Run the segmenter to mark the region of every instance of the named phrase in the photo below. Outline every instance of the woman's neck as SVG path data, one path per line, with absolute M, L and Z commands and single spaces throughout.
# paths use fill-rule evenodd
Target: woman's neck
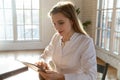
M 75 31 L 71 32 L 67 34 L 64 36 L 63 35 L 62 42 L 66 43 L 65 42 L 70 40 L 71 36 L 75 33 L 73 32 Z

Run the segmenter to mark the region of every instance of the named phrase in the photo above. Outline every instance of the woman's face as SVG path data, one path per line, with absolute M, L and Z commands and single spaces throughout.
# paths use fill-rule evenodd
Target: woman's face
M 72 27 L 73 23 L 70 19 L 66 17 L 61 13 L 57 13 L 53 15 L 52 16 L 52 21 L 56 30 L 58 31 L 61 36 L 66 36 L 72 33 L 70 32 L 73 32 L 73 28 Z

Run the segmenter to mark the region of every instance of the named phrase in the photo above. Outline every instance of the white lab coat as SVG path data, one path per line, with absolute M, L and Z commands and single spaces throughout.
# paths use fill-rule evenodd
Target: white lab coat
M 97 78 L 97 67 L 96 58 L 96 54 L 93 41 L 92 40 L 90 37 L 83 35 L 79 33 L 75 33 L 71 36 L 70 40 L 66 42 L 64 47 L 62 47 L 62 43 L 61 39 L 62 37 L 57 33 L 56 32 L 52 39 L 50 43 L 46 48 L 43 55 L 42 56 L 43 58 L 52 57 L 52 60 L 56 67 L 56 71 L 57 71 L 64 74 L 65 78 L 65 80 L 96 80 Z

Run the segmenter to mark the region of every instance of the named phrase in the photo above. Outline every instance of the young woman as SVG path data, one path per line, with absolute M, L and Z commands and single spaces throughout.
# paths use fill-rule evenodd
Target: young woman
M 83 27 L 80 21 L 77 16 L 76 11 L 74 5 L 70 2 L 66 2 L 66 1 L 64 2 L 59 2 L 50 10 L 49 15 L 54 26 L 57 32 L 54 35 L 49 45 L 46 47 L 42 56 L 42 58 L 46 59 L 49 57 L 51 57 L 53 62 L 55 66 L 55 70 L 49 70 L 47 64 L 43 62 L 39 62 L 38 65 L 38 66 L 42 66 L 47 69 L 46 72 L 47 73 L 40 71 L 39 74 L 46 80 L 96 80 L 97 71 L 96 56 L 93 40 L 91 39 L 83 29 Z

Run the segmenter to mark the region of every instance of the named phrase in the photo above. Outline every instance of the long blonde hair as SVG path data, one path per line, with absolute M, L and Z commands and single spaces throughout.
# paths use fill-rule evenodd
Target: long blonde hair
M 80 33 L 86 35 L 88 35 L 83 28 L 83 26 L 77 15 L 77 13 L 75 9 L 75 7 L 73 3 L 69 1 L 61 1 L 59 2 L 55 5 L 53 7 L 50 11 L 48 15 L 50 16 L 56 14 L 57 13 L 61 13 L 67 17 L 69 19 L 73 21 L 73 28 L 75 32 Z

